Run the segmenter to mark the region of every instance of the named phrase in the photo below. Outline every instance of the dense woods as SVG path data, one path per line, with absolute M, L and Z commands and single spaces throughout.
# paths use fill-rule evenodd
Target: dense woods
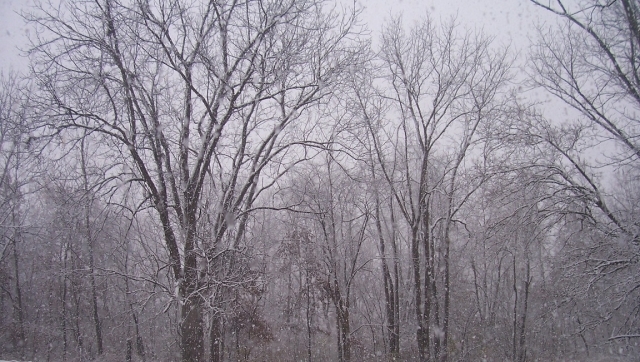
M 637 0 L 529 1 L 525 5 L 544 9 L 554 22 L 540 27 L 526 53 L 517 54 L 467 23 L 424 16 L 416 24 L 390 18 L 373 39 L 354 3 L 317 0 L 83 0 L 39 5 L 22 14 L 32 30 L 28 74 L 3 74 L 0 80 L 0 358 L 40 361 L 430 361 L 631 360 L 640 354 L 640 33 L 640 4 Z M 552 102 L 535 102 L 534 91 L 552 96 Z

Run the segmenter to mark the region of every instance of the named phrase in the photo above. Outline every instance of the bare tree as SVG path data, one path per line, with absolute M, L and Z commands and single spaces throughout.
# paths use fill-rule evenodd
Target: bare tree
M 479 129 L 501 108 L 500 96 L 509 79 L 509 62 L 504 51 L 493 52 L 490 47 L 490 41 L 479 34 L 458 33 L 454 21 L 439 27 L 426 18 L 406 35 L 400 21 L 393 22 L 384 30 L 381 57 L 381 67 L 386 69 L 384 81 L 387 87 L 379 92 L 393 108 L 384 115 L 374 113 L 363 93 L 358 93 L 359 104 L 369 128 L 373 145 L 382 176 L 387 182 L 403 218 L 410 230 L 410 244 L 412 262 L 414 303 L 417 325 L 417 338 L 420 360 L 430 360 L 432 355 L 441 360 L 448 360 L 448 345 L 450 298 L 449 262 L 450 256 L 451 230 L 457 222 L 456 213 L 484 180 L 482 176 L 462 190 L 458 175 L 467 161 L 470 148 L 479 143 Z M 439 282 L 436 263 L 441 263 L 444 271 Z M 388 144 L 393 144 L 391 160 L 386 157 Z M 442 301 L 438 296 L 438 286 L 441 282 L 444 294 Z M 398 121 L 385 124 L 385 118 L 399 117 Z M 440 318 L 440 307 L 444 312 Z
M 607 300 L 600 304 L 606 307 L 590 318 L 582 316 L 580 335 L 584 337 L 585 325 L 592 331 L 605 326 L 603 321 L 621 314 L 627 318 L 622 331 L 618 325 L 610 329 L 610 341 L 614 343 L 636 338 L 632 320 L 637 320 L 637 312 L 627 309 L 637 297 L 638 279 L 630 276 L 629 260 L 637 258 L 639 250 L 637 212 L 629 203 L 635 201 L 636 187 L 627 181 L 637 173 L 640 150 L 637 140 L 639 131 L 637 113 L 640 108 L 640 79 L 638 50 L 640 46 L 639 5 L 636 0 L 602 1 L 587 1 L 574 4 L 558 0 L 554 2 L 531 1 L 536 5 L 557 16 L 559 22 L 556 27 L 540 31 L 537 43 L 531 56 L 533 83 L 554 95 L 577 113 L 578 120 L 562 120 L 561 125 L 547 124 L 544 129 L 531 132 L 545 142 L 558 157 L 553 166 L 562 179 L 558 183 L 584 203 L 582 218 L 591 230 L 580 239 L 571 239 L 576 251 L 567 256 L 573 266 L 571 272 L 578 280 L 580 272 L 591 276 L 579 284 L 584 288 L 571 288 L 575 300 L 599 298 L 585 290 L 597 290 L 597 285 L 616 284 L 615 292 L 606 292 Z M 603 174 L 613 176 L 606 179 Z
M 4 348 L 17 353 L 21 358 L 25 358 L 27 350 L 27 304 L 24 291 L 25 273 L 23 256 L 26 246 L 27 234 L 33 231 L 33 225 L 29 225 L 27 209 L 29 204 L 28 197 L 31 192 L 29 186 L 37 172 L 36 158 L 30 152 L 31 140 L 28 120 L 30 116 L 30 101 L 29 84 L 16 73 L 5 75 L 0 73 L 0 274 L 3 280 L 0 284 L 0 308 L 5 316 L 1 323 L 9 327 L 4 331 L 7 344 Z M 5 308 L 4 303 L 8 298 L 10 308 Z
M 336 313 L 337 357 L 339 361 L 352 361 L 353 336 L 357 329 L 353 327 L 354 293 L 357 276 L 370 261 L 365 252 L 371 213 L 366 193 L 354 191 L 359 185 L 353 180 L 354 176 L 347 171 L 350 167 L 339 163 L 333 151 L 329 151 L 324 155 L 325 161 L 317 170 L 306 175 L 296 187 L 296 196 L 302 208 L 308 212 L 315 226 L 316 239 L 321 242 L 323 287 L 334 305 Z
M 183 362 L 204 360 L 203 298 L 208 290 L 206 271 L 217 264 L 222 240 L 230 229 L 236 227 L 235 240 L 241 239 L 247 217 L 257 196 L 274 182 L 259 183 L 260 176 L 268 172 L 270 180 L 275 180 L 299 159 L 291 154 L 293 145 L 301 145 L 309 131 L 302 127 L 294 132 L 283 132 L 296 122 L 306 118 L 303 111 L 330 93 L 343 71 L 357 62 L 358 46 L 347 42 L 354 33 L 355 14 L 351 13 L 341 16 L 323 10 L 322 1 L 225 1 L 194 4 L 185 1 L 151 2 L 105 0 L 64 3 L 62 7 L 43 7 L 27 17 L 38 29 L 32 50 L 33 70 L 43 92 L 43 107 L 50 107 L 46 126 L 56 132 L 79 129 L 102 136 L 104 141 L 131 170 L 129 175 L 122 175 L 121 182 L 135 182 L 143 188 L 161 223 L 177 290 L 176 297 L 181 310 L 180 336 Z M 197 239 L 202 200 L 210 195 L 218 207 L 211 241 Z M 222 356 L 214 352 L 211 360 L 219 360 Z

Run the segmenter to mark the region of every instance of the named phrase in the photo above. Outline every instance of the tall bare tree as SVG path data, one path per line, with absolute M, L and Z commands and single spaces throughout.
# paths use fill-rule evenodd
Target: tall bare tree
M 469 149 L 481 143 L 480 131 L 485 123 L 498 115 L 503 104 L 501 95 L 509 80 L 509 63 L 505 51 L 491 50 L 490 40 L 479 34 L 458 31 L 454 22 L 439 26 L 426 19 L 406 32 L 399 21 L 391 22 L 383 32 L 380 62 L 385 75 L 380 95 L 387 99 L 391 108 L 383 115 L 373 112 L 361 91 L 357 97 L 370 131 L 382 178 L 386 180 L 402 216 L 410 230 L 410 244 L 412 262 L 414 303 L 417 325 L 417 338 L 420 360 L 448 359 L 448 345 L 450 298 L 449 262 L 450 256 L 451 230 L 458 221 L 456 215 L 461 207 L 485 179 L 480 177 L 463 188 L 459 174 L 468 160 Z M 443 273 L 439 283 L 438 268 L 437 263 L 442 263 Z M 391 159 L 385 154 L 389 144 L 393 145 Z M 442 285 L 444 298 L 438 298 L 438 285 Z
M 559 0 L 553 2 L 531 1 L 537 6 L 556 16 L 558 25 L 541 30 L 531 58 L 533 83 L 554 95 L 577 114 L 577 119 L 562 119 L 554 115 L 553 122 L 540 122 L 545 128 L 532 131 L 533 137 L 541 140 L 558 156 L 553 165 L 562 178 L 560 183 L 575 196 L 575 200 L 584 202 L 583 217 L 591 230 L 588 236 L 573 240 L 576 252 L 571 254 L 569 265 L 581 266 L 571 272 L 580 274 L 579 270 L 591 276 L 584 281 L 582 292 L 573 295 L 577 298 L 599 298 L 585 290 L 596 290 L 598 285 L 616 284 L 616 292 L 611 294 L 602 303 L 601 315 L 581 319 L 592 331 L 604 326 L 608 318 L 628 318 L 623 330 L 613 327 L 610 332 L 610 342 L 625 341 L 639 338 L 636 332 L 638 312 L 632 305 L 637 302 L 639 280 L 631 275 L 637 273 L 632 265 L 640 253 L 638 218 L 633 201 L 637 192 L 635 182 L 628 181 L 637 177 L 640 158 L 638 111 L 640 111 L 640 58 L 637 53 L 640 48 L 640 4 L 635 0 L 566 2 Z
M 31 191 L 29 187 L 36 173 L 36 159 L 31 153 L 31 139 L 29 135 L 30 100 L 29 83 L 16 73 L 0 74 L 0 274 L 3 280 L 0 284 L 0 307 L 6 315 L 1 323 L 11 327 L 4 331 L 7 342 L 6 349 L 19 351 L 19 357 L 25 358 L 27 345 L 27 305 L 24 294 L 25 271 L 22 264 L 26 262 L 21 254 L 25 249 L 26 235 L 29 231 L 28 220 L 28 195 Z M 4 309 L 4 300 L 9 300 L 10 308 Z
M 116 160 L 129 166 L 129 173 L 120 174 L 120 182 L 134 182 L 144 190 L 160 221 L 177 291 L 175 296 L 181 311 L 180 330 L 182 361 L 204 361 L 203 301 L 209 288 L 207 270 L 215 269 L 223 239 L 234 228 L 233 238 L 240 241 L 246 220 L 256 198 L 293 164 L 301 160 L 293 152 L 294 146 L 302 147 L 312 125 L 300 123 L 306 118 L 304 111 L 332 92 L 344 71 L 357 62 L 359 44 L 350 42 L 354 35 L 355 13 L 349 12 L 340 16 L 324 9 L 322 1 L 308 0 L 271 1 L 213 1 L 202 3 L 183 1 L 154 2 L 105 0 L 101 1 L 66 2 L 59 6 L 42 7 L 27 17 L 38 29 L 31 52 L 34 73 L 42 90 L 42 109 L 48 108 L 46 126 L 48 130 L 78 135 L 78 129 L 102 136 L 104 147 L 110 147 Z M 211 239 L 200 240 L 198 228 L 204 198 L 210 198 L 217 207 Z M 221 360 L 221 354 L 212 353 L 212 360 Z M 269 174 L 263 183 L 259 181 L 265 173 Z
M 322 255 L 322 286 L 335 307 L 337 339 L 337 360 L 344 362 L 352 361 L 353 334 L 356 332 L 353 326 L 354 294 L 357 277 L 371 260 L 366 255 L 368 232 L 371 214 L 368 196 L 363 190 L 357 193 L 358 183 L 352 178 L 357 177 L 346 170 L 354 167 L 356 173 L 359 168 L 339 163 L 340 158 L 331 150 L 324 155 L 324 162 L 315 170 L 299 178 L 293 189 L 300 209 L 307 212 L 315 228 L 314 234 Z

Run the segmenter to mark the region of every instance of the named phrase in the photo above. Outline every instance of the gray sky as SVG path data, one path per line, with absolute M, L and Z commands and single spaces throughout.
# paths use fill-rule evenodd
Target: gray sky
M 363 18 L 376 37 L 384 21 L 392 15 L 402 15 L 406 25 L 410 25 L 414 21 L 428 13 L 435 20 L 447 20 L 452 16 L 457 16 L 459 23 L 472 28 L 480 28 L 488 34 L 496 36 L 497 41 L 504 44 L 510 44 L 515 50 L 523 50 L 528 44 L 528 36 L 534 36 L 535 24 L 546 15 L 542 10 L 534 6 L 527 0 L 356 0 L 361 6 L 365 7 Z M 0 69 L 5 73 L 12 68 L 16 70 L 26 70 L 27 62 L 19 57 L 19 47 L 25 48 L 28 31 L 21 18 L 17 13 L 31 5 L 34 0 L 0 0 Z M 348 3 L 352 0 L 341 0 Z
M 370 27 L 374 31 L 379 30 L 384 20 L 392 14 L 400 14 L 408 24 L 429 13 L 433 20 L 447 20 L 453 16 L 457 16 L 459 23 L 469 27 L 482 29 L 488 34 L 496 36 L 499 41 L 512 44 L 516 46 L 527 40 L 528 33 L 534 34 L 535 24 L 541 17 L 549 16 L 527 0 L 392 0 L 358 0 L 358 3 L 366 8 L 364 16 Z
M 23 6 L 27 6 L 32 3 L 31 0 L 0 0 L 0 70 L 5 73 L 11 68 L 18 70 L 26 70 L 26 61 L 19 58 L 17 47 L 26 43 L 26 27 L 20 16 L 16 12 L 20 11 Z

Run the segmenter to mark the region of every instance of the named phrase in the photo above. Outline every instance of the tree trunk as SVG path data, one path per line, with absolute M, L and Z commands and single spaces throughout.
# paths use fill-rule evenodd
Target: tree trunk
M 393 307 L 394 321 L 393 332 L 391 336 L 394 343 L 395 348 L 391 347 L 393 361 L 400 360 L 400 311 L 399 307 L 400 303 L 399 298 L 399 277 L 398 254 L 396 239 L 396 226 L 395 217 L 393 209 L 393 199 L 391 199 L 391 213 L 392 233 L 391 242 L 393 254 L 393 278 L 392 290 L 394 294 L 393 302 L 394 301 Z
M 513 317 L 513 323 L 512 346 L 512 360 L 517 361 L 517 314 L 518 294 L 517 287 L 516 262 L 515 255 L 513 255 L 513 288 L 514 294 Z
M 445 232 L 445 249 L 444 260 L 445 264 L 444 303 L 444 308 L 443 329 L 441 345 L 442 346 L 440 360 L 442 362 L 448 361 L 448 349 L 449 329 L 450 307 L 450 246 L 449 227 L 450 223 L 448 223 Z
M 62 285 L 62 289 L 61 312 L 61 329 L 63 341 L 63 353 L 62 360 L 65 361 L 67 360 L 68 343 L 67 328 L 67 297 L 68 293 L 67 282 L 67 275 L 68 249 L 68 245 L 69 244 L 65 243 L 62 253 L 63 257 Z
M 85 210 L 84 219 L 89 256 L 89 267 L 92 302 L 92 311 L 96 337 L 97 351 L 98 355 L 102 355 L 103 351 L 102 325 L 99 317 L 97 296 L 97 292 L 95 276 L 94 249 L 94 243 L 90 219 L 91 205 L 91 200 L 89 188 L 88 177 L 86 167 L 85 148 L 86 130 L 85 132 L 85 137 L 82 138 L 80 154 L 81 158 L 81 167 L 83 183 L 83 188 L 85 200 L 84 205 Z
M 341 327 L 341 323 L 338 309 L 336 307 L 336 323 L 337 343 L 337 347 L 338 361 L 340 362 L 344 362 L 344 356 L 342 338 Z
M 528 305 L 529 290 L 531 281 L 530 270 L 530 263 L 527 255 L 526 270 L 526 278 L 524 283 L 523 310 L 521 315 L 520 328 L 520 333 L 518 359 L 519 362 L 524 362 L 526 358 L 526 320 Z
M 125 361 L 127 362 L 131 362 L 132 360 L 132 343 L 131 339 L 127 339 L 126 344 Z
M 196 289 L 190 286 L 182 288 L 182 298 L 183 303 L 181 309 L 181 315 L 182 321 L 180 326 L 181 338 L 181 342 L 182 362 L 204 362 L 204 333 L 202 323 L 202 302 L 200 297 L 196 295 L 191 295 Z
M 376 205 L 375 210 L 376 226 L 378 234 L 381 259 L 382 266 L 383 282 L 385 297 L 386 331 L 389 338 L 389 349 L 388 353 L 392 360 L 396 360 L 399 356 L 399 345 L 398 336 L 395 332 L 396 326 L 395 313 L 396 307 L 395 305 L 396 297 L 395 293 L 396 289 L 389 268 L 387 259 L 385 242 L 382 227 L 379 202 L 378 198 L 376 196 Z
M 93 247 L 91 246 L 89 251 L 90 275 L 90 280 L 92 292 L 92 298 L 93 318 L 95 329 L 96 336 L 97 350 L 98 355 L 102 355 L 103 351 L 102 324 L 99 317 L 98 308 L 97 291 L 95 278 L 94 269 Z
M 337 315 L 338 343 L 338 356 L 340 362 L 351 362 L 351 352 L 350 348 L 351 346 L 349 314 L 349 307 L 340 299 L 339 303 L 336 306 Z
M 415 222 L 413 239 L 415 239 L 414 254 L 414 275 L 416 292 L 418 293 L 422 287 L 420 280 L 420 272 L 419 268 L 420 262 L 419 247 L 419 243 L 422 242 L 424 254 L 424 303 L 422 312 L 418 313 L 418 324 L 421 331 L 418 341 L 418 345 L 420 361 L 431 361 L 430 341 L 431 329 L 431 318 L 432 296 L 429 289 L 432 289 L 435 293 L 435 284 L 432 283 L 433 277 L 433 255 L 431 248 L 430 217 L 429 208 L 429 196 L 427 183 L 429 152 L 425 149 L 423 154 L 421 170 L 418 208 L 419 210 L 419 218 Z M 421 301 L 416 293 L 416 310 L 420 310 Z M 418 231 L 421 226 L 422 230 L 421 240 L 418 239 Z M 434 342 L 434 352 L 437 354 L 436 344 Z M 434 295 L 433 300 L 437 301 Z
M 432 307 L 435 303 L 435 315 L 436 323 L 438 323 L 437 310 L 438 302 L 435 294 L 436 290 L 435 282 L 434 265 L 433 239 L 430 230 L 430 223 L 429 202 L 425 197 L 421 204 L 422 212 L 423 244 L 425 265 L 424 282 L 424 314 L 425 336 L 427 353 L 426 360 L 431 360 L 430 342 L 431 334 L 431 313 Z M 438 338 L 436 335 L 433 340 L 434 350 L 434 354 L 437 358 L 439 351 L 439 345 Z
M 349 309 L 348 305 L 344 309 L 342 316 L 342 323 L 341 327 L 343 346 L 344 362 L 351 362 L 351 345 L 350 328 L 349 313 Z
M 308 357 L 307 362 L 311 362 L 312 358 L 312 333 L 311 326 L 312 322 L 311 317 L 312 319 L 311 308 L 311 296 L 310 283 L 311 281 L 309 275 L 309 270 L 307 269 L 305 274 L 306 278 L 306 295 L 307 299 L 306 312 L 307 326 L 306 324 L 307 330 L 307 335 L 308 339 L 307 350 Z
M 412 235 L 411 252 L 414 281 L 414 287 L 415 307 L 417 327 L 416 335 L 418 348 L 419 360 L 422 362 L 430 360 L 430 353 L 428 345 L 428 334 L 427 327 L 424 323 L 424 317 L 422 309 L 422 287 L 420 271 L 420 259 L 418 233 L 417 226 L 412 227 Z
M 222 362 L 224 358 L 224 347 L 223 332 L 224 330 L 222 317 L 216 313 L 212 318 L 211 326 L 210 341 L 210 362 Z
M 131 306 L 132 316 L 135 324 L 136 342 L 136 352 L 138 356 L 142 358 L 143 361 L 146 361 L 146 356 L 143 339 L 139 332 L 139 326 L 138 319 L 134 311 L 133 310 L 133 306 Z
M 25 351 L 26 345 L 24 323 L 24 313 L 21 286 L 19 276 L 19 262 L 18 247 L 16 239 L 19 237 L 17 231 L 13 236 L 13 242 L 14 254 L 13 252 L 15 286 L 16 290 L 16 298 L 15 313 L 17 314 L 18 328 L 18 332 L 16 337 L 17 341 L 16 345 L 19 347 L 21 359 L 25 359 Z M 15 221 L 15 215 L 12 215 L 13 221 Z
M 338 282 L 334 277 L 332 285 L 330 285 L 330 294 L 336 310 L 336 320 L 337 342 L 338 362 L 349 362 L 351 357 L 350 350 L 349 302 L 343 298 Z M 348 290 L 346 294 L 348 296 Z

